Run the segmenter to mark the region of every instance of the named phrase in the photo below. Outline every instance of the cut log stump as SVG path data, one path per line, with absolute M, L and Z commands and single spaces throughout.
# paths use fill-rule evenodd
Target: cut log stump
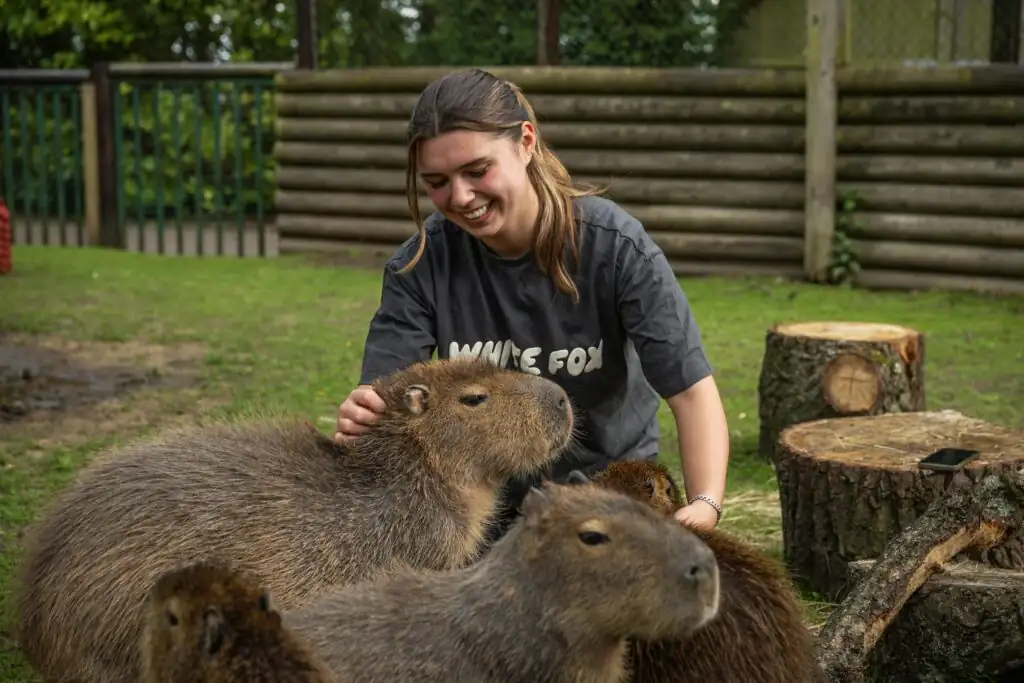
M 785 428 L 803 422 L 832 417 L 857 416 L 925 410 L 924 371 L 924 339 L 920 332 L 898 325 L 864 322 L 801 322 L 775 325 L 767 331 L 758 389 L 760 429 L 759 448 L 762 457 L 772 459 L 779 435 Z
M 866 661 L 865 670 L 872 683 L 904 683 L 910 681 L 925 683 L 943 683 L 958 681 L 1012 680 L 1009 676 L 1019 667 L 1024 667 L 1024 571 L 998 568 L 965 559 L 962 554 L 929 578 L 909 599 L 881 636 Z M 869 574 L 876 561 L 864 560 L 848 564 L 851 586 Z
M 784 556 L 793 578 L 832 599 L 841 597 L 847 586 L 846 563 L 878 558 L 892 538 L 911 526 L 930 504 L 944 495 L 953 475 L 918 468 L 918 461 L 938 448 L 949 446 L 979 450 L 981 455 L 966 464 L 961 473 L 974 482 L 985 476 L 1024 467 L 1024 433 L 948 411 L 894 413 L 872 416 L 824 419 L 795 425 L 784 430 L 777 445 L 776 473 L 780 494 Z M 972 551 L 972 557 L 994 566 L 1022 569 L 1020 558 L 1021 532 L 1017 532 L 992 550 Z
M 987 665 L 996 679 L 1018 666 L 1017 657 L 1024 644 L 1020 638 L 1019 607 L 1022 597 L 1008 592 L 1021 585 L 1011 580 L 1008 585 L 968 586 L 978 597 L 987 599 L 984 605 L 965 603 L 965 594 L 955 589 L 943 592 L 942 587 L 954 574 L 937 575 L 965 550 L 996 546 L 1024 521 L 1024 470 L 1014 469 L 995 476 L 987 476 L 976 483 L 962 473 L 954 475 L 953 486 L 905 530 L 894 536 L 877 562 L 859 572 L 861 578 L 817 634 L 818 662 L 830 683 L 863 683 L 866 678 L 874 683 L 880 674 L 886 680 L 925 682 L 979 680 L 978 676 L 956 676 L 955 669 L 964 674 Z M 887 666 L 886 647 L 878 644 L 888 637 L 890 643 L 903 641 L 907 649 L 897 651 L 895 667 L 903 667 L 904 675 Z M 940 642 L 939 662 L 920 659 L 919 645 L 931 641 Z M 989 633 L 988 642 L 975 642 L 989 629 L 998 629 L 1001 623 L 1004 633 Z M 990 618 L 987 624 L 979 618 L 987 611 Z M 992 598 L 1001 592 L 1002 605 Z M 927 614 L 931 619 L 914 621 Z M 961 629 L 970 632 L 962 637 Z

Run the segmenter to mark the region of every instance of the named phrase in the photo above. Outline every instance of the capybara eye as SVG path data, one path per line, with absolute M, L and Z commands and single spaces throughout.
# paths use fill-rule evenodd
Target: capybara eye
M 653 481 L 649 480 L 644 481 L 644 486 L 649 495 L 653 496 L 655 492 L 655 487 Z
M 608 541 L 609 537 L 603 533 L 592 531 L 584 531 L 579 533 L 579 537 L 582 542 L 588 545 L 597 545 Z
M 168 623 L 172 626 L 177 626 L 179 622 L 178 617 L 169 609 L 165 612 Z
M 478 406 L 487 400 L 488 396 L 482 393 L 475 393 L 473 394 L 468 394 L 460 397 L 460 402 L 468 406 Z
M 268 612 L 270 607 L 269 602 L 269 597 L 266 593 L 262 593 L 259 598 L 259 608 L 261 611 Z

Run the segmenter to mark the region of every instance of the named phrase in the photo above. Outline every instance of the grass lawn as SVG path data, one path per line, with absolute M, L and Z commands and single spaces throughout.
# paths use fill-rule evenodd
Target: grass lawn
M 98 448 L 206 413 L 232 413 L 264 405 L 306 416 L 327 431 L 332 427 L 336 407 L 358 379 L 363 336 L 378 300 L 379 271 L 335 267 L 292 256 L 271 260 L 187 260 L 109 251 L 16 246 L 13 272 L 0 280 L 0 405 L 13 403 L 4 367 L 27 368 L 33 385 L 45 385 L 35 398 L 59 391 L 60 401 L 12 397 L 24 414 L 0 416 L 0 680 L 12 683 L 35 681 L 11 638 L 10 578 L 19 552 L 19 530 Z M 756 389 L 766 328 L 777 321 L 849 318 L 912 325 L 927 334 L 926 377 L 929 409 L 950 408 L 1013 427 L 1024 428 L 1024 353 L 1019 334 L 1024 318 L 1024 298 L 997 298 L 945 293 L 907 294 L 838 290 L 761 278 L 746 280 L 694 279 L 681 281 L 697 314 L 724 398 L 733 439 L 728 499 L 723 525 L 778 557 L 781 537 L 774 473 L 755 456 L 758 430 Z M 677 440 L 666 407 L 662 410 L 663 460 L 678 472 Z M 808 618 L 818 621 L 826 608 L 808 596 Z

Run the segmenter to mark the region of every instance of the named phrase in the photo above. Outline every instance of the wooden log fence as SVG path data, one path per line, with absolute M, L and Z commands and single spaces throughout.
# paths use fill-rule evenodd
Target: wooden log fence
M 806 218 L 808 174 L 808 114 L 818 102 L 809 98 L 804 69 L 709 70 L 552 67 L 492 68 L 522 86 L 539 117 L 541 133 L 578 180 L 606 185 L 610 195 L 640 219 L 681 274 L 770 274 L 802 278 L 814 269 L 803 249 L 816 220 Z M 858 285 L 899 289 L 935 287 L 1024 293 L 1024 67 L 998 66 L 836 70 L 834 168 L 821 167 L 837 196 L 830 220 L 852 239 Z M 359 251 L 362 244 L 379 258 L 415 232 L 404 199 L 405 126 L 419 91 L 447 68 L 287 71 L 277 74 L 275 159 L 278 165 L 275 207 L 282 251 L 316 249 Z M 424 215 L 434 210 L 421 188 L 419 204 Z

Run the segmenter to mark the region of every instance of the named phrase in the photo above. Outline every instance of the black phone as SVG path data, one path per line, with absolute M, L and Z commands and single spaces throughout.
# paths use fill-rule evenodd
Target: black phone
M 947 447 L 936 450 L 919 461 L 919 468 L 946 472 L 958 470 L 963 467 L 966 463 L 979 455 L 979 451 L 959 448 Z

